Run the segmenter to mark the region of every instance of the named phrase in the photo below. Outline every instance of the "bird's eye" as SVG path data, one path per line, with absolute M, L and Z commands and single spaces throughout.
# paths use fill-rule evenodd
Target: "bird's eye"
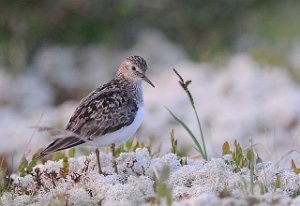
M 136 68 L 135 66 L 134 66 L 132 66 L 132 70 L 134 70 L 135 72 Z

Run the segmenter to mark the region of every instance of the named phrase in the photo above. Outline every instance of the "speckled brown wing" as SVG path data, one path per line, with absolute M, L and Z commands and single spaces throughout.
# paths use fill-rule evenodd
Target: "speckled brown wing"
M 127 89 L 119 88 L 120 84 L 118 84 L 111 83 L 111 84 L 104 85 L 101 89 L 96 90 L 88 96 L 82 100 L 79 106 L 74 113 L 69 122 L 66 129 L 70 131 L 79 135 L 84 138 L 90 138 L 94 136 L 99 136 L 116 131 L 125 126 L 129 125 L 133 122 L 138 109 L 138 106 L 136 101 L 128 89 L 128 85 L 121 84 L 121 85 L 126 86 Z
M 70 134 L 61 138 L 56 139 L 43 151 L 41 153 L 40 158 L 50 153 L 66 149 L 82 144 L 96 136 L 104 135 L 115 131 L 125 126 L 129 125 L 133 122 L 138 109 L 138 104 L 130 88 L 130 84 L 124 81 L 122 82 L 117 82 L 123 80 L 114 79 L 114 80 L 90 93 L 87 97 L 83 98 L 75 111 L 68 124 L 65 130 L 70 131 Z

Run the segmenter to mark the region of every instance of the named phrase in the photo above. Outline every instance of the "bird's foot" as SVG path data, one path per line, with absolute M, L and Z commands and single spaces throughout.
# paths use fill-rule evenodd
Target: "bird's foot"
M 115 173 L 118 174 L 118 170 L 117 166 L 116 159 L 113 159 L 112 162 L 114 170 Z

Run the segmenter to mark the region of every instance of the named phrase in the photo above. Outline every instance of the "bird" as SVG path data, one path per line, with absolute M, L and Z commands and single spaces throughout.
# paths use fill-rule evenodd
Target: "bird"
M 115 155 L 114 149 L 116 144 L 120 144 L 133 137 L 141 125 L 144 117 L 144 106 L 142 81 L 144 81 L 155 87 L 145 74 L 148 68 L 147 64 L 144 58 L 140 56 L 134 55 L 126 58 L 120 65 L 116 74 L 112 80 L 94 90 L 80 101 L 79 105 L 75 110 L 68 123 L 65 129 L 66 132 L 55 139 L 41 152 L 39 158 L 43 157 L 52 153 L 74 147 L 79 145 L 86 144 L 92 145 L 96 147 L 96 154 L 99 172 L 101 174 L 103 174 L 101 167 L 98 147 L 105 147 L 111 145 L 114 157 Z M 115 173 L 117 171 L 117 167 L 114 160 Z

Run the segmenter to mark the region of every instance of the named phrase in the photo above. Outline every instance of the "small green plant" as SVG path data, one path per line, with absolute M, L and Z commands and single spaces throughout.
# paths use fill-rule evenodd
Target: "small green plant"
M 75 156 L 75 148 L 71 148 L 71 150 L 70 148 L 68 154 L 70 158 L 74 158 Z
M 203 158 L 203 159 L 208 160 L 208 157 L 206 148 L 205 139 L 203 134 L 202 127 L 200 121 L 195 105 L 192 95 L 188 87 L 189 85 L 192 81 L 190 80 L 184 81 L 184 80 L 178 72 L 174 69 L 173 70 L 178 77 L 179 79 L 179 83 L 180 85 L 186 93 L 188 97 L 193 110 L 196 117 L 200 134 L 201 139 L 201 143 L 199 143 L 198 138 L 197 140 L 196 136 L 187 125 L 170 110 L 171 109 L 166 108 L 173 118 L 186 130 L 192 139 L 195 145 L 194 147 L 200 154 Z
M 178 141 L 175 137 L 174 130 L 172 129 L 170 133 L 171 149 L 171 153 L 172 153 L 176 154 L 178 158 L 180 161 L 181 165 L 187 165 L 187 158 L 185 157 L 187 152 L 186 149 L 187 148 L 181 148 L 179 151 L 178 146 Z
M 172 204 L 172 187 L 167 184 L 167 181 L 169 177 L 170 173 L 170 168 L 167 166 L 165 166 L 160 173 L 154 176 L 154 183 L 153 185 L 154 191 L 157 195 L 154 202 L 158 205 L 162 205 L 161 199 L 165 199 L 166 203 L 167 206 L 171 206 Z
M 276 189 L 277 189 L 281 187 L 281 181 L 280 176 L 278 173 L 276 176 L 275 185 Z
M 42 149 L 38 150 L 35 154 L 34 153 L 31 160 L 28 165 L 26 170 L 28 171 L 26 172 L 31 172 L 33 171 L 33 167 L 37 165 L 37 157 L 41 154 L 39 153 L 43 150 Z
M 299 173 L 300 175 L 300 168 L 296 166 L 296 164 L 292 158 L 291 163 L 291 168 L 293 169 L 294 173 L 298 175 Z M 299 189 L 295 191 L 295 192 L 290 196 L 294 198 L 299 196 L 300 194 L 300 188 L 297 188 Z
M 12 189 L 13 181 L 11 177 L 10 179 L 11 173 L 9 173 L 6 157 L 4 156 L 0 156 L 0 198 L 2 194 L 7 191 L 11 191 Z M 0 201 L 0 205 L 2 205 L 1 203 L 1 199 Z
M 66 157 L 65 151 L 60 151 L 53 153 L 53 154 L 51 158 L 51 160 L 55 161 L 59 161 L 59 160 L 64 158 L 65 157 Z
M 37 157 L 40 155 L 41 149 L 39 150 L 34 154 L 33 155 L 30 161 L 30 162 L 27 160 L 25 156 L 23 156 L 20 163 L 18 167 L 19 176 L 23 177 L 27 174 L 33 171 L 33 169 L 37 164 Z
M 236 142 L 238 141 L 236 139 L 234 142 L 234 149 L 232 153 L 232 157 L 237 167 L 242 168 L 246 166 L 247 164 L 247 160 L 245 156 L 244 158 L 243 150 L 241 146 L 240 147 L 240 143 Z
M 229 143 L 227 141 L 223 144 L 222 149 L 222 156 L 227 155 L 225 154 L 230 154 L 233 152 L 231 152 Z
M 178 150 L 177 152 L 178 145 L 178 142 L 176 138 L 175 140 L 174 132 L 173 128 L 170 133 L 171 145 L 171 152 L 175 154 L 177 154 Z
M 245 155 L 243 150 L 239 143 L 238 143 L 236 139 L 234 142 L 234 148 L 232 151 L 229 144 L 227 141 L 223 144 L 222 149 L 222 153 L 223 157 L 225 155 L 231 154 L 232 158 L 233 161 L 236 166 L 236 170 L 239 171 L 243 168 L 246 167 L 250 168 L 248 169 L 253 169 L 252 166 L 254 166 L 257 161 L 261 161 L 259 156 L 257 156 L 257 159 L 254 158 L 255 156 L 254 152 L 252 148 L 248 149 L 246 155 Z
M 20 163 L 18 167 L 19 176 L 22 177 L 24 177 L 26 173 L 28 165 L 28 161 L 24 155 L 23 156 Z
M 249 163 L 248 166 L 250 170 L 250 191 L 252 195 L 254 191 L 254 181 L 255 183 L 254 174 L 255 158 L 255 156 L 252 148 L 248 150 L 246 156 Z
M 248 167 L 247 168 L 249 169 L 250 173 L 250 183 L 249 187 L 245 179 L 241 182 L 243 182 L 245 191 L 249 191 L 253 195 L 255 186 L 259 186 L 262 194 L 265 193 L 266 189 L 262 182 L 256 180 L 254 172 L 255 172 L 255 165 L 260 162 L 262 161 L 258 154 L 255 156 L 255 151 L 254 153 L 253 146 L 252 142 L 251 140 L 251 145 L 249 149 L 248 148 L 246 152 L 244 152 L 240 144 L 235 139 L 234 143 L 234 147 L 233 152 L 230 148 L 230 144 L 226 141 L 223 145 L 222 148 L 222 152 L 223 156 L 226 155 L 231 155 L 232 159 L 232 162 L 231 162 L 227 160 L 225 162 L 228 164 L 234 164 L 235 166 L 235 172 L 240 172 L 242 168 Z
M 61 167 L 59 172 L 61 177 L 62 176 L 64 178 L 66 178 L 69 172 L 69 164 L 68 157 L 65 156 L 63 159 L 63 163 L 62 168 Z
M 297 167 L 294 161 L 295 160 L 291 160 L 291 167 L 296 174 L 299 174 L 300 172 L 300 168 Z

